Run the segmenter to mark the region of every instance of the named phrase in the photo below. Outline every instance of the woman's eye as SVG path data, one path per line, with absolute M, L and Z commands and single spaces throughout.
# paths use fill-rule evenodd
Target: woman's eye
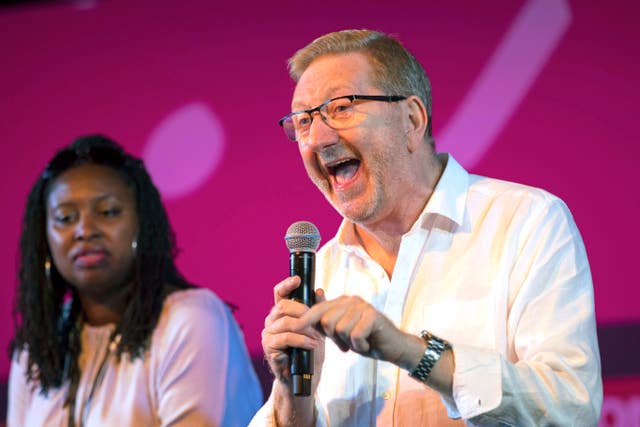
M 105 209 L 101 212 L 103 216 L 108 217 L 114 217 L 120 214 L 121 210 L 122 209 L 116 208 L 108 208 L 110 209 Z
M 68 224 L 72 222 L 73 222 L 75 216 L 72 214 L 58 214 L 54 216 L 55 221 L 60 224 Z

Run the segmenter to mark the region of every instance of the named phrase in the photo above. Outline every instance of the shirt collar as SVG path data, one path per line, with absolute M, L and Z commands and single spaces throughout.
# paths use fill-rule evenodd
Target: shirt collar
M 413 230 L 417 227 L 425 228 L 431 214 L 435 214 L 446 218 L 452 221 L 459 226 L 463 225 L 468 190 L 469 186 L 469 174 L 451 155 L 447 153 L 443 154 L 446 164 L 443 172 L 435 188 L 426 205 L 412 229 Z

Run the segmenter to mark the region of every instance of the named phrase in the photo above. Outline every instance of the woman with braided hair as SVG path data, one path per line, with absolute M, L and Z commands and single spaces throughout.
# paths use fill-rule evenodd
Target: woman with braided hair
M 246 425 L 261 403 L 261 392 L 239 329 L 228 307 L 210 290 L 195 287 L 184 279 L 173 262 L 176 252 L 174 236 L 159 194 L 141 160 L 128 154 L 117 144 L 104 136 L 94 135 L 79 138 L 56 154 L 36 181 L 28 197 L 20 242 L 19 286 L 15 304 L 15 335 L 11 345 L 12 363 L 9 385 L 8 426 L 193 426 Z

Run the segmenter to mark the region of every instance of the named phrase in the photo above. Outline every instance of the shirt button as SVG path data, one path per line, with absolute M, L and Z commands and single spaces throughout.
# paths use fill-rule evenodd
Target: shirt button
M 392 395 L 391 391 L 388 390 L 384 392 L 382 397 L 383 397 L 384 400 L 388 400 L 390 399 Z

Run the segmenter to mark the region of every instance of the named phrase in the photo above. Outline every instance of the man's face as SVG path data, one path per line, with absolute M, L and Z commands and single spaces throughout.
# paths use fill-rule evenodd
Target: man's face
M 327 126 L 316 113 L 313 117 L 313 121 L 307 138 L 299 142 L 299 149 L 308 175 L 338 212 L 353 222 L 364 224 L 378 222 L 400 209 L 403 178 L 408 174 L 407 167 L 408 152 L 405 134 L 406 106 L 404 101 L 392 103 L 372 101 L 360 101 L 356 109 L 361 116 L 358 125 L 347 129 L 335 130 Z M 348 95 L 397 95 L 385 94 L 371 83 L 371 65 L 365 55 L 360 53 L 323 56 L 315 59 L 302 75 L 295 89 L 292 104 L 292 111 L 310 109 L 332 98 Z

